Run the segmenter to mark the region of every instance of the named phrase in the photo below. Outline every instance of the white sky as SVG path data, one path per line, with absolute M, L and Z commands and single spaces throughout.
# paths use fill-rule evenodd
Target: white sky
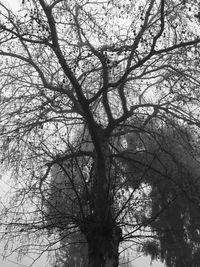
M 25 257 L 23 261 L 18 263 L 17 264 L 16 256 L 12 255 L 14 256 L 10 256 L 7 260 L 6 258 L 4 261 L 2 256 L 0 256 L 0 266 L 3 267 L 26 267 L 30 266 L 33 261 L 33 260 L 29 259 L 31 258 Z M 43 257 L 33 264 L 32 267 L 39 267 L 37 266 L 49 267 L 48 263 L 46 261 L 46 256 L 43 256 Z M 158 267 L 160 267 L 159 265 Z
M 11 257 L 8 259 L 4 261 L 2 255 L 1 257 L 2 252 L 0 247 L 0 266 L 3 267 L 21 267 L 28 266 L 30 263 L 30 259 L 27 258 L 22 261 L 21 263 L 17 264 L 16 259 L 15 257 Z M 140 257 L 133 261 L 132 266 L 135 267 L 164 267 L 164 265 L 160 262 L 153 262 L 151 265 L 151 262 L 150 257 Z M 13 11 L 17 11 L 20 7 L 22 0 L 1 0 L 2 3 L 6 4 L 7 7 L 10 7 Z M 43 256 L 43 258 L 34 264 L 33 267 L 40 266 L 45 266 L 45 259 Z
M 13 11 L 16 10 L 18 10 L 22 1 L 20 0 L 1 0 L 1 2 L 6 4 L 6 6 L 10 7 Z
M 153 262 L 151 265 L 151 262 L 150 257 L 140 257 L 132 262 L 132 267 L 164 267 L 164 265 L 160 262 Z M 16 260 L 14 257 L 10 257 L 9 259 L 4 261 L 2 257 L 0 257 L 0 266 L 3 267 L 25 267 L 29 266 L 31 262 L 30 259 L 27 258 L 22 261 L 22 262 L 17 264 Z M 46 262 L 45 258 L 43 257 L 35 263 L 32 267 L 39 267 L 37 266 L 49 267 L 49 266 Z

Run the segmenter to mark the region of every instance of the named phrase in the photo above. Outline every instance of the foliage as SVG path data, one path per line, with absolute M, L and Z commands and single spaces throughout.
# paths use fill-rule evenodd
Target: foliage
M 132 175 L 129 182 L 132 187 L 135 187 L 135 174 L 137 173 L 142 177 L 141 181 L 150 185 L 151 189 L 149 196 L 151 200 L 151 215 L 145 220 L 149 221 L 149 225 L 156 236 L 158 240 L 148 240 L 145 244 L 142 250 L 151 255 L 153 259 L 160 258 L 166 261 L 167 266 L 198 266 L 199 262 L 199 243 L 200 239 L 199 208 L 199 198 L 200 188 L 199 173 L 200 169 L 199 158 L 199 145 L 196 139 L 197 137 L 192 129 L 189 129 L 182 126 L 176 125 L 176 128 L 169 125 L 155 129 L 153 136 L 148 133 L 138 135 L 138 146 L 136 155 L 132 149 L 133 154 L 131 157 L 133 161 L 128 163 L 129 171 Z M 196 150 L 191 146 L 195 142 Z M 128 146 L 131 152 L 131 147 Z
M 78 267 L 85 267 L 88 265 L 87 252 L 87 244 L 84 238 L 82 236 L 82 240 L 80 235 L 78 232 L 78 236 L 75 232 L 71 241 L 68 237 L 67 240 L 63 240 L 62 243 L 63 247 L 55 254 L 55 265 L 52 266 L 61 267 L 75 266 Z

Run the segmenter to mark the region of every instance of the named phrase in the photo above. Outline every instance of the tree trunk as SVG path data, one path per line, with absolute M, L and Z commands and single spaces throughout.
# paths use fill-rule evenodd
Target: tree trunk
M 92 228 L 92 225 L 88 234 L 87 238 L 88 244 L 88 267 L 118 267 L 119 261 L 119 255 L 118 251 L 119 245 L 120 242 L 122 237 L 121 234 L 121 229 L 118 227 L 111 229 L 111 225 L 107 224 L 103 227 L 94 227 L 94 223 Z
M 85 219 L 83 227 L 81 230 L 85 236 L 88 244 L 88 267 L 118 267 L 119 259 L 119 254 L 118 252 L 119 244 L 122 240 L 122 233 L 121 228 L 118 227 L 115 221 L 115 212 L 113 206 L 113 192 L 112 187 L 114 182 L 111 164 L 110 159 L 109 142 L 102 137 L 103 136 L 100 132 L 99 136 L 99 140 L 101 149 L 101 154 L 97 153 L 94 157 L 94 166 L 91 179 L 92 181 L 90 191 L 90 200 L 91 214 Z

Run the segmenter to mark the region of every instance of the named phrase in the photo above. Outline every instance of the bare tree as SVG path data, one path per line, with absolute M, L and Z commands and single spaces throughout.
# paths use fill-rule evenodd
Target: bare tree
M 9 207 L 2 208 L 2 239 L 10 241 L 12 251 L 13 242 L 17 237 L 21 245 L 16 248 L 21 255 L 39 248 L 41 252 L 57 248 L 62 239 L 72 236 L 78 231 L 86 239 L 88 250 L 88 266 L 102 266 L 111 267 L 118 266 L 119 256 L 119 245 L 129 240 L 136 244 L 143 244 L 143 240 L 153 235 L 150 229 L 152 220 L 157 218 L 161 211 L 150 220 L 143 220 L 138 214 L 143 213 L 145 218 L 151 209 L 151 203 L 142 198 L 151 188 L 149 184 L 141 183 L 143 175 L 132 175 L 138 182 L 134 190 L 127 181 L 126 165 L 120 157 L 127 149 L 127 144 L 131 143 L 132 151 L 137 152 L 141 147 L 136 136 L 145 132 L 153 136 L 156 127 L 161 128 L 170 123 L 172 128 L 178 125 L 187 125 L 196 130 L 199 125 L 199 46 L 200 40 L 198 36 L 199 18 L 199 8 L 196 1 L 160 0 L 130 1 L 46 0 L 23 0 L 20 11 L 15 14 L 4 5 L 0 3 L 1 17 L 0 26 L 1 84 L 0 95 L 1 117 L 0 127 L 2 168 L 9 169 L 13 181 L 13 192 Z M 60 173 L 57 177 L 63 177 L 59 184 L 52 181 Z M 52 194 L 56 194 L 57 203 L 52 203 Z M 136 233 L 140 230 L 142 235 Z M 64 197 L 66 204 L 62 202 Z

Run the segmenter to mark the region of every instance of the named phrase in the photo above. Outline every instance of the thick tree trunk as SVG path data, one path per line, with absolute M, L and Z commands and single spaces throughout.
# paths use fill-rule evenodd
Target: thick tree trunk
M 88 267 L 118 267 L 119 261 L 119 254 L 118 252 L 119 244 L 121 240 L 121 229 L 119 228 L 115 228 L 111 229 L 111 225 L 110 227 L 109 224 L 104 227 L 98 227 L 95 229 L 89 229 L 91 230 L 87 237 L 88 245 Z
M 113 197 L 111 187 L 112 177 L 108 177 L 108 172 L 105 174 L 105 170 L 98 168 L 95 172 L 95 178 L 94 180 L 95 184 L 92 189 L 92 209 L 93 213 L 89 216 L 85 222 L 85 226 L 84 233 L 86 237 L 88 245 L 88 267 L 118 267 L 119 257 L 118 252 L 119 244 L 122 240 L 122 232 L 120 228 L 116 225 L 115 219 L 115 212 L 113 206 Z
M 94 166 L 91 179 L 90 198 L 90 206 L 91 214 L 84 220 L 82 231 L 86 238 L 88 245 L 88 267 L 118 267 L 119 260 L 119 256 L 118 252 L 119 244 L 122 240 L 122 231 L 117 225 L 114 219 L 115 217 L 115 212 L 113 206 L 113 182 L 114 182 L 111 163 L 110 160 L 109 142 L 103 138 L 103 136 L 100 132 L 99 136 L 99 140 L 101 149 L 101 153 L 96 153 L 94 160 Z

